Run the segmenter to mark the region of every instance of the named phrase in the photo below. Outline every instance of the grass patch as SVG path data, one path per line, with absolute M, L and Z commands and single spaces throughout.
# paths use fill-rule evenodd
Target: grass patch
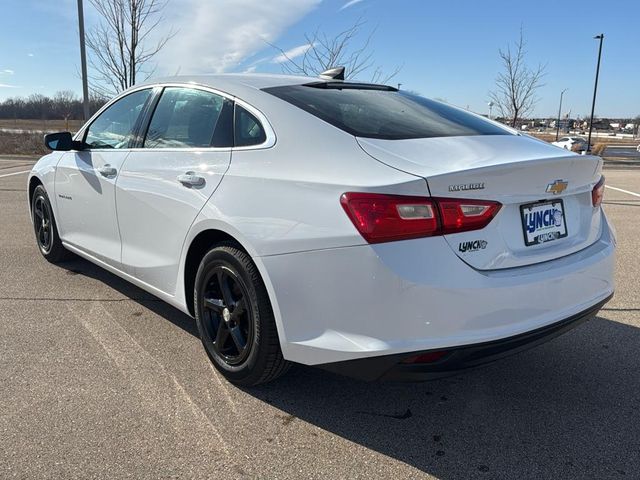
M 42 133 L 18 133 L 0 132 L 0 154 L 17 155 L 43 155 L 49 153 L 49 150 L 45 147 Z
M 51 120 L 25 119 L 0 119 L 0 129 L 2 128 L 26 130 L 35 130 L 51 132 L 66 131 L 76 132 L 84 123 L 80 120 L 70 120 L 66 121 L 61 119 Z

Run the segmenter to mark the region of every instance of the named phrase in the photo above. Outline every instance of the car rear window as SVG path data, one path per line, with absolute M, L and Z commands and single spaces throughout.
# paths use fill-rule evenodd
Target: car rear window
M 459 109 L 416 95 L 382 86 L 378 87 L 365 84 L 321 83 L 294 85 L 266 88 L 265 91 L 302 109 L 354 136 L 392 140 L 399 139 L 484 135 L 511 135 L 509 131 L 481 118 Z

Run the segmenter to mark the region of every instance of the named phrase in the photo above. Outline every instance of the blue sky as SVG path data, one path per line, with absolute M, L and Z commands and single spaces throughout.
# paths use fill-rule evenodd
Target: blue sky
M 367 21 L 365 30 L 376 29 L 371 46 L 377 64 L 388 70 L 403 66 L 393 83 L 401 82 L 405 88 L 483 113 L 487 111 L 488 96 L 500 67 L 498 49 L 517 39 L 522 24 L 528 46 L 528 60 L 531 65 L 547 63 L 547 73 L 534 114 L 541 116 L 556 116 L 560 90 L 566 88 L 563 112 L 577 116 L 589 113 L 597 53 L 597 41 L 591 37 L 604 31 L 605 39 L 596 113 L 603 116 L 640 116 L 640 0 L 609 2 L 586 0 L 579 2 L 456 1 L 440 2 L 421 0 L 169 0 L 162 29 L 177 32 L 158 58 L 157 74 L 216 72 L 281 72 L 281 65 L 275 60 L 279 52 L 269 46 L 267 41 L 288 50 L 305 45 L 304 34 L 319 28 L 330 35 L 340 31 L 361 17 Z M 3 0 L 3 14 L 0 18 L 0 99 L 37 93 L 51 94 L 62 89 L 80 91 L 76 0 Z M 85 1 L 87 29 L 98 20 L 91 6 Z

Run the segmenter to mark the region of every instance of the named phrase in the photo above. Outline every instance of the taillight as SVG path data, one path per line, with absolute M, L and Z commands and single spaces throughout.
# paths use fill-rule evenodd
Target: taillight
M 598 182 L 594 187 L 592 191 L 592 206 L 596 207 L 600 206 L 602 202 L 605 188 L 605 177 L 601 176 L 600 180 Z
M 449 199 L 443 198 L 437 199 L 442 219 L 443 233 L 446 234 L 462 232 L 484 228 L 495 216 L 501 208 L 501 204 L 497 202 L 477 200 Z
M 440 233 L 436 210 L 431 199 L 422 197 L 404 196 L 354 192 L 349 192 L 342 195 L 341 204 L 354 225 L 367 242 L 376 243 L 430 236 Z
M 404 196 L 357 192 L 347 192 L 341 196 L 341 204 L 354 225 L 367 242 L 376 243 L 456 233 L 484 228 L 499 211 L 501 204 L 493 201 Z

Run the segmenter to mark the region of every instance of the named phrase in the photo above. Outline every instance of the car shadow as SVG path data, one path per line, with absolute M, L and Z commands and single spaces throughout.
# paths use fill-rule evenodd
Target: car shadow
M 640 329 L 604 318 L 600 316 L 543 345 L 482 368 L 440 380 L 422 383 L 366 383 L 297 364 L 284 377 L 274 382 L 242 391 L 283 411 L 293 420 L 299 419 L 441 479 L 498 478 L 534 479 L 637 478 L 640 471 Z M 81 259 L 63 264 L 67 270 L 100 280 L 194 336 L 198 333 L 192 319 L 160 300 L 99 267 Z
M 307 367 L 296 367 L 278 382 L 246 390 L 250 394 L 277 407 L 287 413 L 346 439 L 403 462 L 440 479 L 510 478 L 617 478 L 625 475 L 637 478 L 640 471 L 640 382 L 640 329 L 598 317 L 551 342 L 483 368 L 448 378 L 424 383 L 363 383 Z
M 193 319 L 187 315 L 162 300 L 132 284 L 127 281 L 92 263 L 77 256 L 75 259 L 58 264 L 58 266 L 65 269 L 70 274 L 75 275 L 79 274 L 102 282 L 132 300 L 145 307 L 192 335 L 199 338 L 197 328 Z

